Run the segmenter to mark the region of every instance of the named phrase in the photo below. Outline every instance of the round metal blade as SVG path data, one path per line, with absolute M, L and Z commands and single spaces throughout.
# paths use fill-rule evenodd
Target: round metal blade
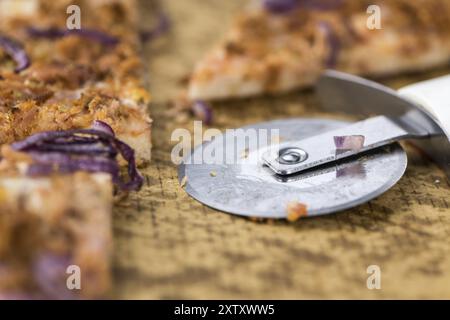
M 189 164 L 203 149 L 198 146 L 178 169 L 180 183 L 185 180 L 185 191 L 195 199 L 208 206 L 229 213 L 251 217 L 268 218 L 287 218 L 286 206 L 291 202 L 299 202 L 306 205 L 308 216 L 316 216 L 335 212 L 353 207 L 366 202 L 382 194 L 394 185 L 404 174 L 407 164 L 407 155 L 398 143 L 387 147 L 376 149 L 362 155 L 292 176 L 278 176 L 261 163 L 247 164 Z M 344 126 L 349 123 L 334 120 L 312 119 L 289 119 L 262 123 L 245 127 L 241 129 L 278 129 L 283 142 L 293 141 Z M 227 132 L 222 139 L 215 139 L 207 145 L 222 150 L 234 139 L 227 139 Z

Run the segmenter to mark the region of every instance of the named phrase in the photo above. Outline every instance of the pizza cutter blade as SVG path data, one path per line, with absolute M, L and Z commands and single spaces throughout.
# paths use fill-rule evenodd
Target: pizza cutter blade
M 321 76 L 316 87 L 316 91 L 324 109 L 330 112 L 340 112 L 367 117 L 375 115 L 383 115 L 362 121 L 359 128 L 353 123 L 352 135 L 366 130 L 368 141 L 367 147 L 375 147 L 381 143 L 408 138 L 415 138 L 412 142 L 424 150 L 446 173 L 450 180 L 450 75 L 440 77 L 409 85 L 396 91 L 380 84 L 363 78 L 329 69 Z M 331 137 L 318 137 L 319 139 L 327 141 Z M 374 132 L 369 132 L 372 126 Z M 379 134 L 378 138 L 373 133 Z
M 428 97 L 429 104 L 416 104 L 406 99 L 396 92 L 377 83 L 355 76 L 335 71 L 328 71 L 320 78 L 317 88 L 318 96 L 322 101 L 322 105 L 329 109 L 338 110 L 352 109 L 358 113 L 358 109 L 367 109 L 382 115 L 369 118 L 347 126 L 285 144 L 281 150 L 291 150 L 290 157 L 303 153 L 308 153 L 309 157 L 302 161 L 280 161 L 279 146 L 275 146 L 273 151 L 268 150 L 263 157 L 266 164 L 275 172 L 282 175 L 297 173 L 328 163 L 401 140 L 408 139 L 425 139 L 429 141 L 437 138 L 446 140 L 445 128 L 450 124 L 450 114 L 446 97 L 447 93 L 438 95 L 450 85 L 450 77 L 436 79 L 430 83 L 416 84 L 413 90 L 408 90 L 408 97 L 419 95 L 422 99 Z M 449 140 L 432 154 L 442 154 L 449 149 Z M 443 163 L 443 167 L 449 169 L 448 161 Z
M 396 143 L 361 154 L 357 157 L 348 158 L 294 175 L 278 175 L 266 166 L 261 156 L 265 150 L 254 150 L 246 156 L 256 161 L 229 164 L 225 161 L 221 163 L 207 164 L 203 163 L 197 164 L 191 160 L 200 157 L 206 146 L 220 154 L 234 148 L 235 141 L 227 131 L 221 137 L 196 148 L 183 162 L 178 169 L 180 183 L 184 180 L 186 192 L 201 203 L 218 210 L 238 215 L 262 218 L 287 218 L 287 205 L 292 202 L 298 202 L 306 205 L 308 217 L 323 215 L 350 208 L 364 203 L 382 194 L 394 185 L 403 175 L 407 165 L 407 157 L 400 145 Z M 238 131 L 244 134 L 247 129 L 279 130 L 280 138 L 284 141 L 295 141 L 347 126 L 347 122 L 319 119 L 289 119 L 261 123 L 245 127 Z

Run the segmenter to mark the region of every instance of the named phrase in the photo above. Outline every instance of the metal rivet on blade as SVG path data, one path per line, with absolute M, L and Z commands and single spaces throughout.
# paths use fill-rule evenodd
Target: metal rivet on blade
M 284 164 L 291 165 L 300 163 L 306 160 L 308 156 L 306 152 L 303 150 L 299 148 L 285 148 L 279 151 L 279 156 L 277 160 L 279 163 Z

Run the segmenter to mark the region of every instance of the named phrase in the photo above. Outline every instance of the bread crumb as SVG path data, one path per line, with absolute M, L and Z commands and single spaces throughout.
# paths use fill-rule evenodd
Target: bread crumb
M 286 209 L 288 214 L 287 219 L 290 222 L 294 222 L 308 215 L 307 210 L 307 206 L 304 204 L 299 202 L 293 201 L 294 202 L 289 202 L 287 205 L 287 209 Z
M 184 176 L 181 181 L 180 184 L 180 185 L 183 189 L 186 185 L 187 181 L 187 176 Z

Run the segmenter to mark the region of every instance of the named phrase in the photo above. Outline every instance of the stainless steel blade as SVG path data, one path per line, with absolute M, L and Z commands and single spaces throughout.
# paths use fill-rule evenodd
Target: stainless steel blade
M 353 207 L 377 197 L 393 186 L 402 176 L 406 168 L 407 162 L 406 154 L 397 143 L 386 147 L 367 152 L 362 157 L 345 159 L 321 168 L 296 175 L 284 176 L 278 175 L 264 165 L 262 160 L 253 164 L 190 164 L 190 160 L 195 158 L 203 150 L 199 145 L 179 168 L 179 181 L 185 181 L 185 191 L 194 198 L 206 205 L 219 210 L 243 216 L 269 218 L 287 218 L 286 205 L 293 201 L 301 202 L 307 206 L 308 216 L 323 215 Z M 309 137 L 329 131 L 347 127 L 349 123 L 339 121 L 318 119 L 290 119 L 263 123 L 241 128 L 245 130 L 250 128 L 261 129 L 279 129 L 280 138 L 287 142 Z M 233 139 L 215 139 L 207 146 L 214 148 L 220 153 L 228 148 Z M 248 154 L 249 158 L 258 157 L 258 151 Z M 221 143 L 225 140 L 227 144 Z
M 421 138 L 428 137 L 430 134 L 427 130 L 416 125 L 412 126 L 398 118 L 390 118 L 381 116 L 371 118 L 337 129 L 294 142 L 285 143 L 268 150 L 263 156 L 264 162 L 276 173 L 282 175 L 288 175 L 296 173 L 318 166 L 345 158 L 353 156 L 360 153 L 392 143 L 401 139 L 412 138 Z M 334 137 L 347 136 L 353 135 L 359 135 L 364 137 L 364 143 L 363 147 L 356 150 L 341 150 L 337 148 L 334 141 Z M 302 153 L 303 157 L 296 157 L 289 162 L 283 160 L 283 154 L 285 154 L 285 150 L 295 150 L 290 153 L 297 151 Z
M 443 132 L 432 113 L 411 102 L 403 98 L 394 90 L 375 82 L 356 76 L 336 71 L 328 70 L 320 78 L 316 87 L 317 95 L 324 109 L 334 112 L 344 112 L 351 115 L 361 115 L 365 117 L 369 117 L 375 115 L 383 115 L 392 118 L 399 119 L 402 124 L 414 127 L 422 128 L 431 134 L 440 136 Z
M 402 119 L 403 125 L 410 123 L 426 130 L 430 135 L 429 139 L 414 140 L 413 142 L 428 153 L 446 172 L 448 178 L 450 178 L 450 135 L 447 131 L 447 137 L 444 133 L 445 127 L 449 123 L 444 123 L 436 118 L 435 114 L 415 101 L 408 98 L 403 91 L 410 91 L 408 87 L 400 90 L 400 93 L 392 89 L 375 82 L 366 79 L 340 72 L 331 70 L 324 73 L 320 79 L 316 88 L 318 96 L 324 109 L 329 112 L 339 112 L 361 117 L 369 117 L 375 115 L 382 115 L 392 118 Z M 427 95 L 430 87 L 427 86 Z
M 362 78 L 334 71 L 328 71 L 320 80 L 317 89 L 323 104 L 331 108 L 346 110 L 350 104 L 354 110 L 358 104 L 361 109 L 374 109 L 374 104 L 383 104 L 375 110 L 382 110 L 391 109 L 390 116 L 382 116 L 374 117 L 352 124 L 347 127 L 277 147 L 263 155 L 264 162 L 276 173 L 282 175 L 287 175 L 300 172 L 318 166 L 341 159 L 404 139 L 430 138 L 436 136 L 444 136 L 444 132 L 430 113 L 414 105 L 400 97 L 392 90 L 381 85 Z M 364 145 L 357 149 L 342 151 L 334 143 L 334 137 L 349 136 L 359 135 L 364 137 Z M 289 161 L 285 161 L 286 150 L 288 150 Z

